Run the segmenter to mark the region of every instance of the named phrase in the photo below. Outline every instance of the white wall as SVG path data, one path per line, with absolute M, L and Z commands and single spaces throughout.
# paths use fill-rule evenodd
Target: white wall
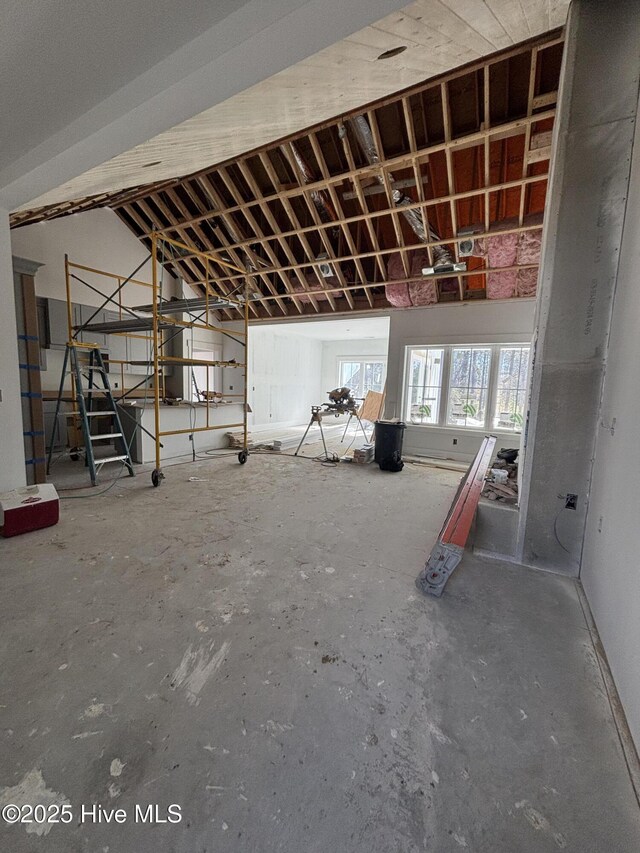
M 633 160 L 609 342 L 590 499 L 582 558 L 581 577 L 636 744 L 640 748 L 640 573 L 638 553 L 638 512 L 637 473 L 640 469 L 640 398 L 638 378 L 640 359 L 640 289 L 637 284 L 640 265 L 640 124 L 636 124 Z
M 327 340 L 322 342 L 321 388 L 322 392 L 321 403 L 327 400 L 326 393 L 339 385 L 339 372 L 338 365 L 339 359 L 352 357 L 363 358 L 372 356 L 386 359 L 388 348 L 388 340 L 383 338 L 376 339 L 338 340 Z
M 529 342 L 532 338 L 535 300 L 514 300 L 509 302 L 487 301 L 434 306 L 429 308 L 399 310 L 391 312 L 387 374 L 387 391 L 385 413 L 387 417 L 401 417 L 405 364 L 405 350 L 407 346 L 424 344 L 495 343 Z M 484 434 L 459 429 L 408 425 L 404 437 L 404 452 L 408 455 L 427 455 L 469 462 L 478 450 Z M 503 446 L 518 446 L 519 436 L 510 434 L 497 434 Z
M 68 254 L 70 261 L 128 277 L 148 254 L 146 249 L 114 212 L 108 209 L 100 209 L 16 229 L 11 232 L 12 254 L 43 264 L 35 276 L 36 295 L 61 300 L 66 300 L 64 265 L 64 254 Z M 64 352 L 55 350 L 47 350 L 47 368 L 42 375 L 42 388 L 49 391 L 58 389 Z M 151 303 L 151 290 L 138 286 L 126 285 L 122 292 L 124 305 Z M 99 295 L 76 282 L 72 286 L 72 301 L 82 304 L 99 306 L 103 300 Z M 79 276 L 109 294 L 118 286 L 116 281 L 109 281 L 90 274 L 78 272 Z M 133 277 L 151 283 L 151 264 L 149 260 Z M 168 295 L 176 294 L 177 282 L 165 273 L 165 287 Z M 110 302 L 104 310 L 118 310 Z
M 25 474 L 23 432 L 15 309 L 14 300 L 14 284 L 12 268 L 9 224 L 7 212 L 0 210 L 0 293 L 2 297 L 2 309 L 0 315 L 0 492 L 23 486 L 26 481 Z
M 321 385 L 322 342 L 289 332 L 250 326 L 249 335 L 249 361 L 250 367 L 249 400 L 253 413 L 250 420 L 254 427 L 268 426 L 287 427 L 301 424 L 309 421 L 311 405 L 324 401 Z M 225 343 L 225 359 L 230 349 L 229 345 Z M 231 372 L 227 368 L 225 379 L 227 383 Z M 237 381 L 241 378 L 238 370 Z

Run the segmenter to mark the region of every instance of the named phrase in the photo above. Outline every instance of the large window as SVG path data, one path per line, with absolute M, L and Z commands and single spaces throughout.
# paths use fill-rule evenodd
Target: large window
M 412 348 L 410 352 L 408 380 L 408 411 L 412 423 L 435 424 L 439 422 L 444 350 L 440 348 L 428 348 L 424 349 Z
M 449 387 L 446 425 L 480 428 L 484 428 L 488 404 L 491 357 L 491 347 L 453 347 L 450 354 Z
M 404 417 L 407 422 L 418 425 L 515 432 L 521 431 L 523 425 L 530 347 L 525 345 L 480 345 L 407 347 Z
M 383 392 L 386 375 L 386 361 L 380 358 L 360 359 L 345 359 L 338 359 L 338 383 L 340 387 L 346 386 L 351 389 L 354 397 L 359 398 L 365 398 L 368 391 Z
M 500 431 L 511 430 L 520 431 L 523 425 L 529 357 L 529 347 L 523 346 L 512 346 L 510 347 L 500 347 L 498 368 L 496 402 L 494 413 L 493 428 Z

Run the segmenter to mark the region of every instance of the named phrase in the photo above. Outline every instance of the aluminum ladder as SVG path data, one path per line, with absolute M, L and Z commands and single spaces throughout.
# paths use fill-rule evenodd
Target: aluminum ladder
M 107 372 L 99 345 L 75 342 L 67 342 L 55 415 L 54 424 L 57 424 L 61 404 L 65 399 L 64 385 L 66 376 L 71 374 L 74 392 L 71 401 L 76 403 L 77 410 L 68 414 L 80 417 L 85 447 L 86 464 L 89 470 L 92 485 L 96 485 L 99 472 L 106 463 L 120 462 L 128 471 L 130 477 L 135 475 L 129 447 L 125 438 L 117 405 L 112 393 Z M 120 446 L 121 452 L 111 456 L 95 458 L 94 443 L 103 440 L 115 440 Z M 111 420 L 111 427 L 106 432 L 92 433 L 92 418 L 107 419 Z M 107 402 L 107 408 L 99 410 L 95 408 L 94 401 L 100 394 Z M 49 473 L 54 443 L 52 438 L 47 457 L 47 473 Z M 88 357 L 81 361 L 80 354 L 85 350 Z

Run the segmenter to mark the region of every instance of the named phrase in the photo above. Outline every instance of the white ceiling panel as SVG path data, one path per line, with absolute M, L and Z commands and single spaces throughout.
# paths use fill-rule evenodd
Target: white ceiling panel
M 69 181 L 19 208 L 27 209 L 181 176 L 238 156 L 250 150 L 355 109 L 360 106 L 562 25 L 568 9 L 569 0 L 418 0 L 405 8 L 263 81 Z M 380 53 L 403 45 L 408 49 L 391 59 L 378 60 Z

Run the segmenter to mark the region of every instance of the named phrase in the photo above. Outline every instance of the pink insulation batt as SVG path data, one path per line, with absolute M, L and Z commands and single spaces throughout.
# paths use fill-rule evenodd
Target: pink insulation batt
M 517 264 L 539 264 L 541 255 L 541 244 L 542 230 L 522 232 L 519 236 L 517 255 Z M 517 295 L 522 297 L 535 296 L 537 288 L 538 272 L 538 268 L 523 269 L 518 271 L 517 280 Z
M 410 307 L 413 305 L 409 291 L 409 287 L 407 283 L 402 283 L 398 284 L 385 284 L 385 294 L 388 301 L 393 307 Z
M 488 267 L 495 269 L 523 264 L 538 264 L 540 260 L 541 240 L 541 230 L 492 236 L 487 239 Z M 538 272 L 536 268 L 521 270 L 497 271 L 487 275 L 487 299 L 504 299 L 516 296 L 535 296 Z
M 413 281 L 409 283 L 409 295 L 414 306 L 425 306 L 437 303 L 437 288 L 435 279 L 424 279 L 420 281 Z
M 509 267 L 515 265 L 518 245 L 518 233 L 492 236 L 487 238 L 487 248 L 488 266 L 492 268 Z
M 487 252 L 488 266 L 493 269 L 503 267 L 509 267 L 515 265 L 518 242 L 518 234 L 507 234 L 487 237 Z M 513 297 L 515 293 L 517 275 L 516 271 L 490 273 L 487 277 L 487 286 L 486 295 L 488 299 L 505 299 Z
M 409 293 L 409 288 L 406 282 L 395 284 L 389 282 L 385 287 L 385 295 L 390 304 L 396 307 L 411 307 L 412 303 Z M 406 279 L 400 253 L 393 253 L 388 257 L 387 266 L 387 275 L 390 280 Z
M 322 286 L 313 272 L 305 272 L 303 276 L 307 286 L 308 291 L 317 291 L 326 288 L 339 288 L 340 283 L 336 276 L 331 276 L 323 280 Z M 311 301 L 308 295 L 305 295 L 305 289 L 296 276 L 290 278 L 292 289 L 301 303 L 306 303 Z M 327 300 L 327 294 L 321 293 L 314 294 L 317 301 Z
M 519 235 L 516 264 L 539 264 L 541 253 L 541 238 L 542 234 L 541 230 L 523 232 Z
M 524 297 L 535 296 L 537 291 L 538 269 L 536 268 L 531 268 L 518 271 L 517 282 L 517 296 Z
M 490 273 L 487 277 L 487 286 L 486 293 L 487 299 L 507 299 L 515 296 L 517 275 L 517 271 L 513 270 L 511 271 Z
M 386 285 L 385 290 L 387 300 L 396 307 L 425 306 L 437 302 L 437 291 L 436 282 L 432 279 L 425 279 L 422 275 L 422 268 L 430 265 L 429 255 L 426 249 L 418 248 L 410 253 L 410 275 L 416 279 L 409 282 L 394 284 L 393 280 L 406 279 L 404 268 L 400 254 L 396 253 L 389 256 L 387 267 L 388 276 L 391 281 Z

